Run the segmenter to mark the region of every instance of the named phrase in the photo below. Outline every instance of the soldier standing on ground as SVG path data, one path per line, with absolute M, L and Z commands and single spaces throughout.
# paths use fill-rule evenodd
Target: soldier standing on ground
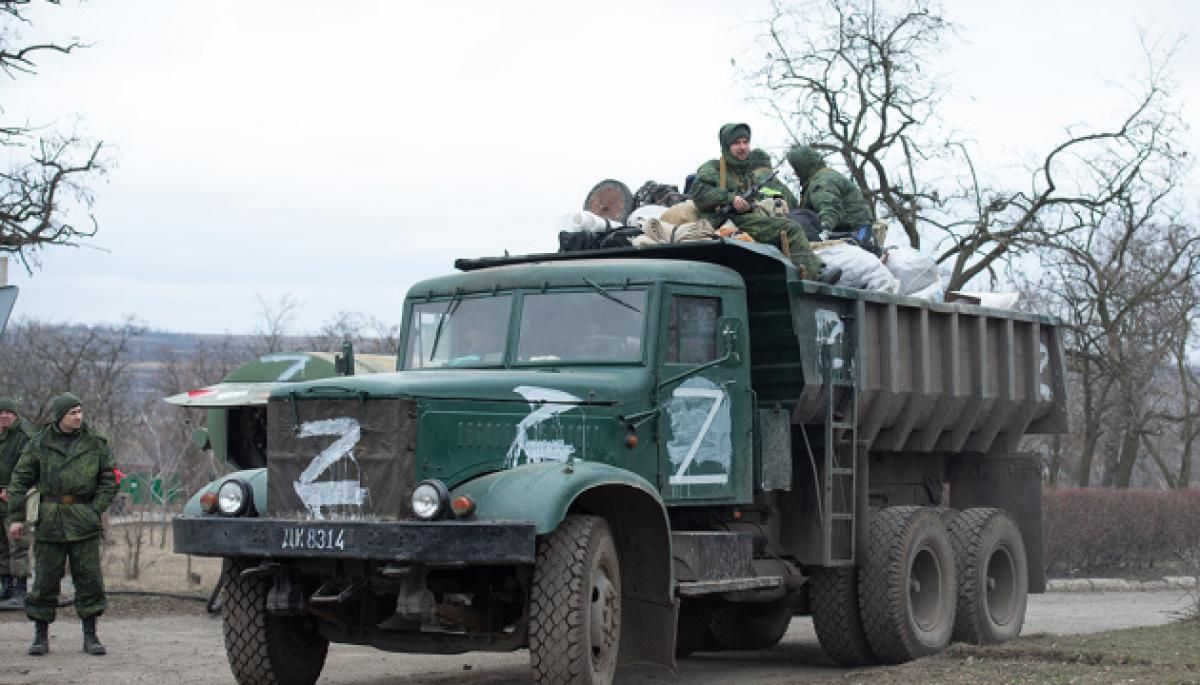
M 13 471 L 22 451 L 34 433 L 32 424 L 19 416 L 15 400 L 8 396 L 0 396 L 0 506 L 6 511 L 8 498 L 7 489 Z M 11 542 L 4 536 L 0 536 L 0 600 L 0 607 L 23 608 L 29 573 L 29 542 L 27 537 Z
M 693 199 L 697 208 L 710 223 L 721 220 L 717 211 L 721 206 L 732 205 L 734 212 L 730 219 L 739 229 L 747 233 L 757 241 L 782 246 L 781 234 L 786 236 L 788 249 L 795 264 L 804 271 L 803 278 L 816 281 L 821 275 L 823 264 L 811 249 L 800 225 L 783 216 L 769 216 L 757 210 L 752 200 L 748 201 L 740 196 L 771 173 L 771 159 L 764 150 L 750 148 L 750 127 L 744 123 L 730 123 L 720 128 L 721 157 L 704 163 L 698 170 L 692 188 Z M 795 207 L 796 199 L 782 182 L 773 180 L 765 187 L 784 199 L 790 207 Z
M 107 606 L 100 557 L 101 516 L 116 495 L 115 461 L 106 439 L 84 422 L 82 404 L 78 397 L 68 392 L 54 398 L 51 403 L 51 421 L 31 438 L 15 468 L 9 488 L 9 539 L 18 540 L 24 536 L 25 500 L 28 489 L 37 485 L 41 499 L 37 527 L 38 540 L 34 551 L 35 573 L 33 587 L 25 598 L 26 615 L 35 622 L 35 637 L 28 651 L 29 655 L 43 655 L 49 651 L 48 627 L 55 619 L 64 567 L 69 562 L 75 589 L 75 609 L 82 622 L 84 652 L 101 656 L 107 651 L 96 635 L 96 622 Z

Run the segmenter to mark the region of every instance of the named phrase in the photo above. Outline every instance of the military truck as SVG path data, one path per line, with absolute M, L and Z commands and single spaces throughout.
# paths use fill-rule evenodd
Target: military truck
M 266 406 L 265 461 L 206 486 L 173 523 L 176 552 L 225 557 L 225 645 L 238 683 L 312 683 L 322 670 L 329 642 L 369 645 L 398 652 L 449 653 L 529 649 L 532 682 L 610 683 L 618 667 L 641 661 L 673 666 L 676 658 L 696 651 L 769 648 L 780 640 L 794 615 L 811 614 L 824 652 L 844 666 L 901 662 L 942 650 L 952 639 L 981 643 L 1012 640 L 1021 630 L 1028 592 L 1043 591 L 1039 461 L 1018 450 L 1025 434 L 1066 430 L 1062 342 L 1053 319 L 968 305 L 935 303 L 802 281 L 790 261 L 770 246 L 718 240 L 656 247 L 459 260 L 457 273 L 416 283 L 405 298 L 396 372 L 288 384 L 271 390 Z

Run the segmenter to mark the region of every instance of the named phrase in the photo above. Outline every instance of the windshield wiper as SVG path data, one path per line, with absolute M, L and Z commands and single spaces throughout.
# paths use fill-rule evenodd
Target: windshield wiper
M 445 324 L 449 317 L 454 313 L 461 301 L 461 291 L 456 291 L 448 303 L 439 320 L 432 343 L 429 361 L 433 361 Z
M 622 300 L 611 293 L 600 285 L 585 277 L 583 280 L 600 294 L 606 298 L 618 304 L 634 311 L 639 314 L 642 312 L 637 307 Z

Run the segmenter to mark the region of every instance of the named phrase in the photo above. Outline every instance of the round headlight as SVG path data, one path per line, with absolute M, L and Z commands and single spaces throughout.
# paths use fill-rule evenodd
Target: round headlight
M 414 515 L 421 520 L 433 520 L 443 515 L 448 505 L 449 494 L 445 485 L 439 481 L 430 479 L 420 482 L 413 491 L 411 498 L 411 507 Z
M 245 513 L 249 507 L 251 498 L 250 488 L 245 482 L 237 479 L 230 479 L 221 484 L 217 493 L 217 507 L 221 513 L 230 516 L 239 516 Z

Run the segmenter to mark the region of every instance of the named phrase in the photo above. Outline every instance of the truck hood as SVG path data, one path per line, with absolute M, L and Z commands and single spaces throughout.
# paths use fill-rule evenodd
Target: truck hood
M 342 397 L 391 397 L 493 401 L 526 403 L 535 402 L 608 405 L 621 404 L 644 394 L 652 379 L 652 373 L 646 367 L 592 367 L 588 368 L 524 369 L 446 369 L 397 372 L 333 378 L 272 389 L 271 398 L 331 399 Z

